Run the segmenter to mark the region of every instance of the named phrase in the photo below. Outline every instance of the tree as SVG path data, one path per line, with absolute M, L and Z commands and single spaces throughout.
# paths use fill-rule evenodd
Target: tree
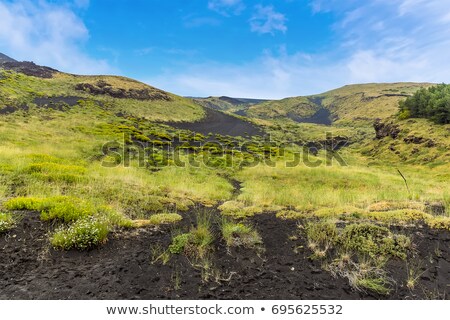
M 426 118 L 431 120 L 438 124 L 450 124 L 450 85 L 440 84 L 426 89 L 423 88 L 419 90 L 412 96 L 403 101 L 399 101 L 399 119 L 414 118 Z

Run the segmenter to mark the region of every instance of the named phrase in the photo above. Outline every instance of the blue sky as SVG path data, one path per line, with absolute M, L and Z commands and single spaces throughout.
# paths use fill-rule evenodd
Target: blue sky
M 250 0 L 141 0 L 134 1 L 82 0 L 62 1 L 58 0 L 0 0 L 0 51 L 19 60 L 30 60 L 68 72 L 87 74 L 117 74 L 135 78 L 157 87 L 182 95 L 200 96 L 219 95 L 262 98 L 277 98 L 318 93 L 351 83 L 412 81 L 421 82 L 450 82 L 450 1 L 446 0 Z

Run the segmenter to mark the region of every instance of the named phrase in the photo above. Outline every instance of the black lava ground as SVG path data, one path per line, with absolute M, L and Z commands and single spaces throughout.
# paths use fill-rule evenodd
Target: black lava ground
M 409 230 L 416 244 L 417 258 L 424 270 L 413 293 L 404 286 L 407 270 L 404 262 L 393 262 L 388 269 L 397 281 L 394 291 L 388 297 L 356 291 L 350 287 L 346 279 L 334 278 L 321 268 L 321 261 L 310 261 L 305 239 L 300 236 L 296 241 L 288 239 L 291 235 L 298 234 L 297 222 L 283 221 L 268 213 L 256 216 L 252 222 L 263 237 L 265 251 L 261 253 L 247 249 L 234 249 L 229 252 L 222 241 L 218 240 L 214 243 L 215 250 L 212 254 L 213 269 L 220 274 L 219 281 L 202 282 L 200 271 L 192 266 L 184 256 L 174 256 L 168 264 L 152 263 L 152 247 L 159 245 L 165 247 L 170 243 L 172 228 L 188 228 L 193 221 L 188 213 L 178 226 L 152 227 L 115 233 L 104 246 L 88 251 L 55 251 L 48 244 L 48 234 L 52 227 L 47 223 L 41 222 L 37 213 L 26 213 L 18 226 L 8 233 L 0 236 L 0 299 L 448 299 L 450 288 L 450 233 L 424 229 Z
M 210 133 L 233 136 L 246 136 L 263 135 L 263 131 L 258 127 L 251 123 L 232 116 L 219 111 L 207 108 L 204 108 L 206 113 L 205 117 L 199 121 L 190 123 L 186 122 L 175 122 L 165 123 L 176 128 L 181 129 L 188 130 L 206 135 Z

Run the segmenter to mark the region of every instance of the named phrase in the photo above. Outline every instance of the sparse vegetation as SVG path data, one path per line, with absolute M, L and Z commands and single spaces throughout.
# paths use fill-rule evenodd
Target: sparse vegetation
M 313 252 L 312 259 L 326 259 L 325 268 L 335 276 L 345 277 L 356 290 L 369 290 L 384 295 L 389 294 L 392 281 L 388 276 L 384 268 L 387 261 L 393 258 L 405 260 L 411 247 L 411 240 L 407 236 L 393 233 L 387 228 L 368 223 L 350 224 L 342 228 L 337 228 L 335 222 L 326 220 L 320 220 L 316 222 L 310 222 L 305 226 L 305 230 L 309 249 Z

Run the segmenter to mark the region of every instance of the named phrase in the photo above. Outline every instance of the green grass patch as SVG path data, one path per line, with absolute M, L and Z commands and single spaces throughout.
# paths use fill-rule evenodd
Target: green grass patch
M 15 227 L 16 223 L 16 219 L 14 217 L 11 213 L 0 212 L 0 234 L 6 232 L 11 229 Z
M 357 287 L 374 292 L 375 292 L 382 295 L 388 295 L 391 291 L 389 287 L 388 286 L 389 284 L 384 277 L 374 277 L 376 278 L 367 277 L 368 278 L 364 278 L 358 279 L 355 283 Z
M 221 227 L 222 235 L 228 247 L 235 247 L 256 248 L 262 245 L 262 239 L 258 232 L 252 227 L 246 224 L 242 223 L 237 223 L 231 220 L 225 219 L 222 222 Z
M 199 260 L 205 259 L 207 255 L 211 250 L 211 246 L 214 240 L 214 236 L 211 229 L 211 215 L 206 211 L 197 213 L 197 225 L 191 228 L 188 233 L 179 234 L 174 236 L 171 244 L 168 249 L 170 253 L 177 254 L 183 253 L 192 258 Z
M 133 223 L 134 227 L 142 227 L 150 225 L 172 224 L 176 223 L 182 220 L 182 216 L 178 214 L 174 213 L 164 213 L 160 214 L 156 214 L 152 215 L 149 219 L 143 220 L 134 220 Z

